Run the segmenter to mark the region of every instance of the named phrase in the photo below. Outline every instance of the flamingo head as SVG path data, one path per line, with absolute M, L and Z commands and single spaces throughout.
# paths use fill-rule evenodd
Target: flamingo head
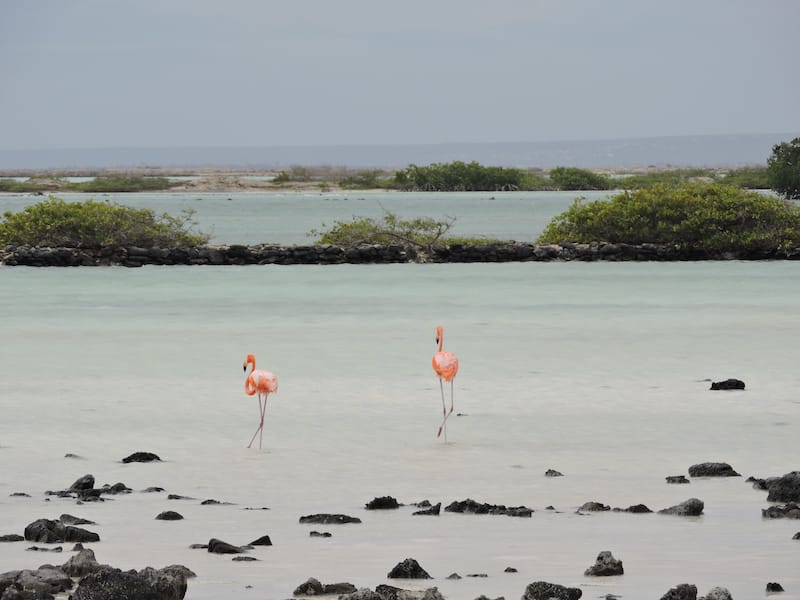
M 253 368 L 254 371 L 255 369 L 255 358 L 253 354 L 248 354 L 243 364 L 243 371 L 247 372 L 246 371 L 249 364 L 252 364 Z

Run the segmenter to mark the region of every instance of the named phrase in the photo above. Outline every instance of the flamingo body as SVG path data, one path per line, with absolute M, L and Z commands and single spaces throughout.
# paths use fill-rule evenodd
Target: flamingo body
M 443 420 L 438 430 L 437 437 L 441 436 L 443 430 L 445 435 L 444 440 L 446 443 L 446 423 L 447 419 L 454 409 L 453 396 L 453 381 L 458 371 L 459 362 L 455 354 L 443 350 L 443 326 L 437 326 L 436 331 L 436 342 L 438 345 L 438 350 L 434 355 L 432 359 L 432 366 L 439 379 L 441 392 L 443 411 Z M 443 381 L 450 382 L 450 388 L 451 405 L 448 413 L 445 402 Z
M 246 372 L 249 364 L 252 368 L 245 380 L 245 391 L 248 396 L 257 395 L 259 400 L 260 422 L 247 447 L 251 447 L 256 435 L 259 435 L 259 450 L 262 444 L 264 420 L 268 394 L 277 392 L 278 388 L 278 380 L 276 375 L 268 371 L 256 369 L 256 363 L 254 355 L 248 354 L 242 368 Z

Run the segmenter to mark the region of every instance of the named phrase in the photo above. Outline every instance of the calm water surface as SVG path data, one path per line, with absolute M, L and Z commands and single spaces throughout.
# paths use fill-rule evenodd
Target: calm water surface
M 0 534 L 20 533 L 30 521 L 69 513 L 96 521 L 101 542 L 92 545 L 99 561 L 128 569 L 181 563 L 196 571 L 186 598 L 286 598 L 309 576 L 375 588 L 398 561 L 414 556 L 435 579 L 430 582 L 400 582 L 407 587 L 437 586 L 449 598 L 471 600 L 481 594 L 519 598 L 528 582 L 544 580 L 582 588 L 586 599 L 613 593 L 629 599 L 659 597 L 679 582 L 695 583 L 702 595 L 715 585 L 727 586 L 736 599 L 763 597 L 767 581 L 780 581 L 787 591 L 781 598 L 800 598 L 798 521 L 762 521 L 767 496 L 743 481 L 800 469 L 797 458 L 800 405 L 797 342 L 800 337 L 800 265 L 792 263 L 561 264 L 86 268 L 68 269 L 0 268 Z M 388 494 L 403 502 L 464 500 L 528 506 L 536 510 L 530 519 L 477 515 L 411 516 L 413 506 L 380 513 L 364 511 L 366 501 Z M 462 365 L 455 384 L 456 412 L 448 423 L 448 444 L 434 438 L 442 415 L 439 387 L 430 366 L 436 323 L 445 325 L 445 348 L 457 353 Z M 269 400 L 263 451 L 244 448 L 258 423 L 258 401 L 244 394 L 241 361 L 250 352 L 280 379 L 280 391 Z M 78 505 L 73 500 L 45 499 L 44 490 L 63 489 L 88 472 L 101 484 L 123 482 L 135 491 L 106 502 Z M 576 508 L 590 500 L 623 508 L 640 502 L 657 511 L 694 496 L 706 502 L 699 519 L 611 512 L 577 515 Z M 249 551 L 260 562 L 242 563 L 188 547 L 215 537 L 240 545 L 267 534 L 275 545 Z M 25 552 L 26 542 L 0 544 L 0 571 L 63 563 L 71 555 Z M 691 485 L 667 485 L 663 479 L 702 461 L 728 461 L 743 478 L 693 479 Z M 597 579 L 582 576 L 601 550 L 609 550 L 625 564 L 625 576 Z M 298 517 L 321 511 L 359 516 L 364 523 L 344 526 L 299 525 Z M 708 380 L 745 379 L 746 392 L 710 392 Z M 163 463 L 123 465 L 120 459 L 137 450 L 156 452 Z M 140 492 L 153 485 L 194 500 L 167 500 L 166 494 Z M 164 510 L 177 510 L 186 518 L 175 523 L 154 520 Z M 487 573 L 487 578 L 444 579 L 451 573 Z M 311 529 L 332 532 L 331 539 L 309 538 Z M 549 467 L 565 473 L 560 479 L 543 477 Z M 234 504 L 203 507 L 208 497 Z M 258 221 L 265 231 L 281 230 L 267 219 Z M 238 198 L 221 205 L 241 208 Z

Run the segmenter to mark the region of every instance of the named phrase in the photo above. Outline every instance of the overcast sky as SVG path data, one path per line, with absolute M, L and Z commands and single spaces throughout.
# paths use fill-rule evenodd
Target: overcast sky
M 242 146 L 547 141 L 706 134 L 790 132 L 800 129 L 800 0 L 783 0 L 263 0 L 0 0 L 0 149 L 184 146 Z

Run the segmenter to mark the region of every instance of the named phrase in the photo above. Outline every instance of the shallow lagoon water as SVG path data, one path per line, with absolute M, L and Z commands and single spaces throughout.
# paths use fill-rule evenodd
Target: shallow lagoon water
M 798 521 L 761 519 L 767 496 L 743 480 L 796 471 L 800 377 L 797 367 L 799 264 L 790 262 L 709 262 L 705 263 L 396 265 L 94 268 L 60 269 L 0 268 L 0 309 L 3 315 L 0 373 L 0 534 L 19 533 L 35 519 L 68 513 L 94 520 L 102 542 L 92 545 L 99 561 L 126 569 L 182 563 L 196 572 L 186 598 L 287 598 L 308 576 L 375 588 L 398 561 L 414 556 L 435 580 L 399 584 L 419 588 L 435 585 L 449 598 L 520 597 L 529 582 L 544 580 L 582 588 L 586 599 L 612 593 L 627 598 L 659 597 L 678 583 L 695 583 L 702 595 L 715 585 L 728 587 L 736 599 L 763 597 L 767 581 L 782 582 L 785 599 L 800 597 Z M 412 506 L 389 512 L 366 511 L 363 504 L 387 494 L 404 503 L 464 499 L 534 508 L 531 519 L 481 515 L 411 516 Z M 445 325 L 445 348 L 457 353 L 462 364 L 455 385 L 456 415 L 448 420 L 448 444 L 434 438 L 442 415 L 439 387 L 430 366 L 436 323 Z M 249 352 L 280 378 L 280 390 L 269 402 L 262 450 L 244 448 L 258 422 L 257 400 L 244 394 L 241 362 Z M 88 505 L 44 496 L 44 491 L 64 488 L 88 472 L 98 484 L 124 482 L 135 492 Z M 703 499 L 706 512 L 698 518 L 612 513 L 575 514 L 589 500 L 624 508 L 640 502 L 657 511 L 692 497 Z M 275 545 L 248 552 L 260 561 L 240 563 L 188 547 L 213 537 L 243 545 L 266 533 Z M 24 543 L 0 544 L 0 571 L 67 561 L 71 544 L 60 554 L 36 554 Z M 690 485 L 667 485 L 664 478 L 701 461 L 728 461 L 743 478 L 693 479 Z M 609 550 L 625 564 L 625 576 L 599 579 L 582 576 L 601 550 Z M 300 525 L 298 517 L 322 511 L 360 516 L 364 523 L 344 526 Z M 708 379 L 743 378 L 745 392 L 710 392 Z M 119 459 L 137 450 L 156 452 L 163 463 L 125 465 Z M 140 492 L 153 485 L 197 500 L 167 500 L 165 495 Z M 154 520 L 164 510 L 178 510 L 186 519 L 174 523 Z M 487 578 L 444 579 L 451 573 L 487 573 Z M 311 529 L 332 532 L 331 539 L 309 538 Z M 234 504 L 202 507 L 207 497 Z M 565 477 L 545 478 L 547 468 L 559 469 Z

